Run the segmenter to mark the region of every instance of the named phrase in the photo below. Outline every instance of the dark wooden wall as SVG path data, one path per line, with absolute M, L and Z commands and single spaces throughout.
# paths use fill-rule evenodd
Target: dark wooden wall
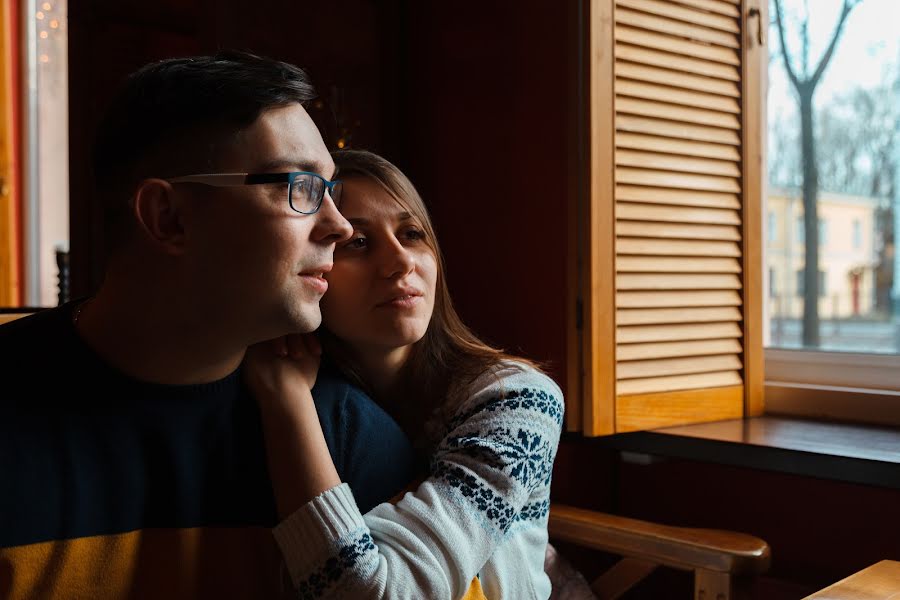
M 70 0 L 70 75 L 73 293 L 88 294 L 100 281 L 98 216 L 92 204 L 88 155 L 92 129 L 119 78 L 147 61 L 177 55 L 211 52 L 220 47 L 241 47 L 308 67 L 327 104 L 314 114 L 332 146 L 346 127 L 355 146 L 382 152 L 408 173 L 430 205 L 447 260 L 450 288 L 463 319 L 489 341 L 549 364 L 551 375 L 564 384 L 566 291 L 566 207 L 571 206 L 575 157 L 575 3 L 550 3 L 539 0 L 431 2 L 348 0 L 301 2 L 294 0 L 172 0 L 156 1 Z M 621 463 L 616 453 L 570 436 L 562 442 L 553 489 L 557 499 L 632 516 L 676 524 L 744 530 L 767 539 L 773 547 L 774 565 L 757 598 L 797 598 L 881 558 L 899 559 L 898 492 L 746 469 L 673 461 L 643 467 Z

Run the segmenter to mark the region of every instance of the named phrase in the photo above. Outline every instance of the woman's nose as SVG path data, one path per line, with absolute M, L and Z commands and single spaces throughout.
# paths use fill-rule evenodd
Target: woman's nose
M 401 277 L 407 274 L 413 270 L 415 264 L 412 256 L 408 249 L 401 244 L 396 240 L 394 240 L 386 249 L 382 262 L 381 270 L 384 277 L 388 278 Z

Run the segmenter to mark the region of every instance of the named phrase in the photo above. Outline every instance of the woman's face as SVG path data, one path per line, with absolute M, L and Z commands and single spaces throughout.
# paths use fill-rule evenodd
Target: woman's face
M 437 260 L 425 239 L 425 232 L 420 223 L 373 180 L 365 177 L 352 177 L 344 181 L 340 211 L 355 229 L 351 238 L 338 244 L 335 250 L 333 271 L 326 274 L 329 286 L 321 304 L 324 323 L 337 337 L 348 343 L 358 352 L 376 351 L 381 352 L 407 348 L 424 336 L 433 313 L 437 272 Z

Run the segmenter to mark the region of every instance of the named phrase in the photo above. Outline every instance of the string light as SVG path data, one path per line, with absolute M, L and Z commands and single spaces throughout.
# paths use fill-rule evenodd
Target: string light
M 339 149 L 343 149 L 345 147 L 346 143 L 344 139 L 342 138 L 337 141 L 337 145 Z
M 36 14 L 36 18 L 40 20 L 43 20 L 45 16 L 43 12 L 39 11 Z
M 50 21 L 50 27 L 54 29 L 58 28 L 59 24 L 59 22 L 55 19 Z
M 42 7 L 45 11 L 49 11 L 52 9 L 52 5 L 48 2 L 44 2 L 42 6 Z
M 40 61 L 43 63 L 48 63 L 50 59 L 49 60 L 49 56 L 47 54 L 43 54 L 42 56 L 41 54 Z
M 40 34 L 39 33 L 41 39 L 47 39 L 48 35 L 48 32 L 46 31 L 41 31 Z

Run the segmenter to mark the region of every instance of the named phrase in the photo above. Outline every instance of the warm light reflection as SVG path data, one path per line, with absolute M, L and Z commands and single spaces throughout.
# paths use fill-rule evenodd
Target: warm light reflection
M 36 14 L 36 18 L 40 20 L 43 20 L 45 16 L 43 12 L 39 11 Z

